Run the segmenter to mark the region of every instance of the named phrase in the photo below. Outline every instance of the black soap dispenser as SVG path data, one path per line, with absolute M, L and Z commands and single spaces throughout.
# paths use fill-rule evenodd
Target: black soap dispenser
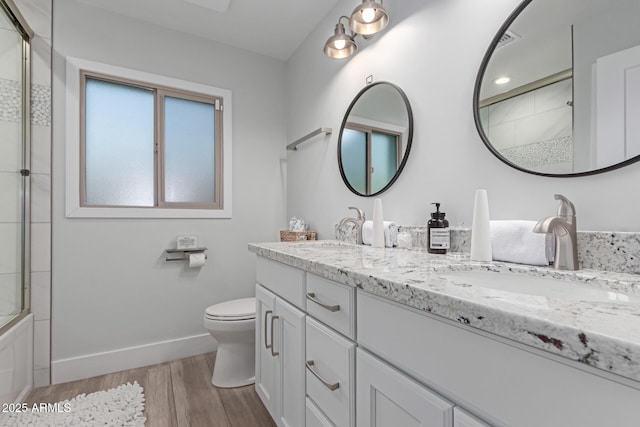
M 436 212 L 431 213 L 431 219 L 427 222 L 428 252 L 436 254 L 445 254 L 450 247 L 450 237 L 449 222 L 445 218 L 445 213 L 439 211 L 440 203 L 431 203 L 436 205 Z

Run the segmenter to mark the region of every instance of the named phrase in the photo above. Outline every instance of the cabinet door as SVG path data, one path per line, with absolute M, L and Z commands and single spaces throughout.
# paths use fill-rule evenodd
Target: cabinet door
M 490 427 L 489 425 L 481 421 L 475 417 L 458 407 L 454 407 L 454 427 Z
M 451 427 L 453 423 L 453 408 L 452 404 L 390 366 L 358 348 L 357 353 L 356 393 L 357 421 L 357 427 L 384 427 L 388 426 L 393 427 L 399 426 L 406 427 Z
M 275 338 L 274 347 L 277 361 L 277 382 L 279 386 L 278 397 L 278 413 L 277 424 L 281 427 L 302 427 L 305 423 L 305 367 L 304 362 L 305 340 L 305 313 L 299 310 L 292 305 L 276 297 L 274 326 L 275 330 Z
M 273 334 L 271 328 L 271 320 L 274 315 L 276 296 L 260 285 L 256 285 L 256 344 L 255 349 L 256 355 L 255 360 L 256 364 L 255 375 L 255 388 L 258 395 L 274 420 L 278 418 L 277 409 L 277 383 L 276 368 L 277 358 L 272 354 Z

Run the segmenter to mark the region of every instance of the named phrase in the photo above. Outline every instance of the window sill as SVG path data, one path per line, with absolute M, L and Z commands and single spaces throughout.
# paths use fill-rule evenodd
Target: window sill
M 230 208 L 217 210 L 207 209 L 176 209 L 154 208 L 103 208 L 81 207 L 76 207 L 67 210 L 66 217 L 69 218 L 168 218 L 214 218 L 223 219 L 232 217 Z

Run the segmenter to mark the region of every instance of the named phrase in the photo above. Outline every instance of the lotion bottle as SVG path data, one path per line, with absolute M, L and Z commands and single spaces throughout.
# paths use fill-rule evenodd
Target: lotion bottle
M 445 218 L 445 213 L 439 211 L 440 203 L 431 203 L 436 205 L 436 212 L 431 213 L 431 219 L 427 222 L 428 242 L 428 252 L 436 254 L 445 254 L 450 247 L 450 235 L 449 222 Z

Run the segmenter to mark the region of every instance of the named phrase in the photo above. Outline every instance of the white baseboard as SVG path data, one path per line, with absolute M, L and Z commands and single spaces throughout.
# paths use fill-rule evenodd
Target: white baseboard
M 217 344 L 209 333 L 204 334 L 121 349 L 100 353 L 52 361 L 51 366 L 51 375 L 52 384 L 56 384 L 134 368 L 142 367 L 215 351 L 217 348 Z

